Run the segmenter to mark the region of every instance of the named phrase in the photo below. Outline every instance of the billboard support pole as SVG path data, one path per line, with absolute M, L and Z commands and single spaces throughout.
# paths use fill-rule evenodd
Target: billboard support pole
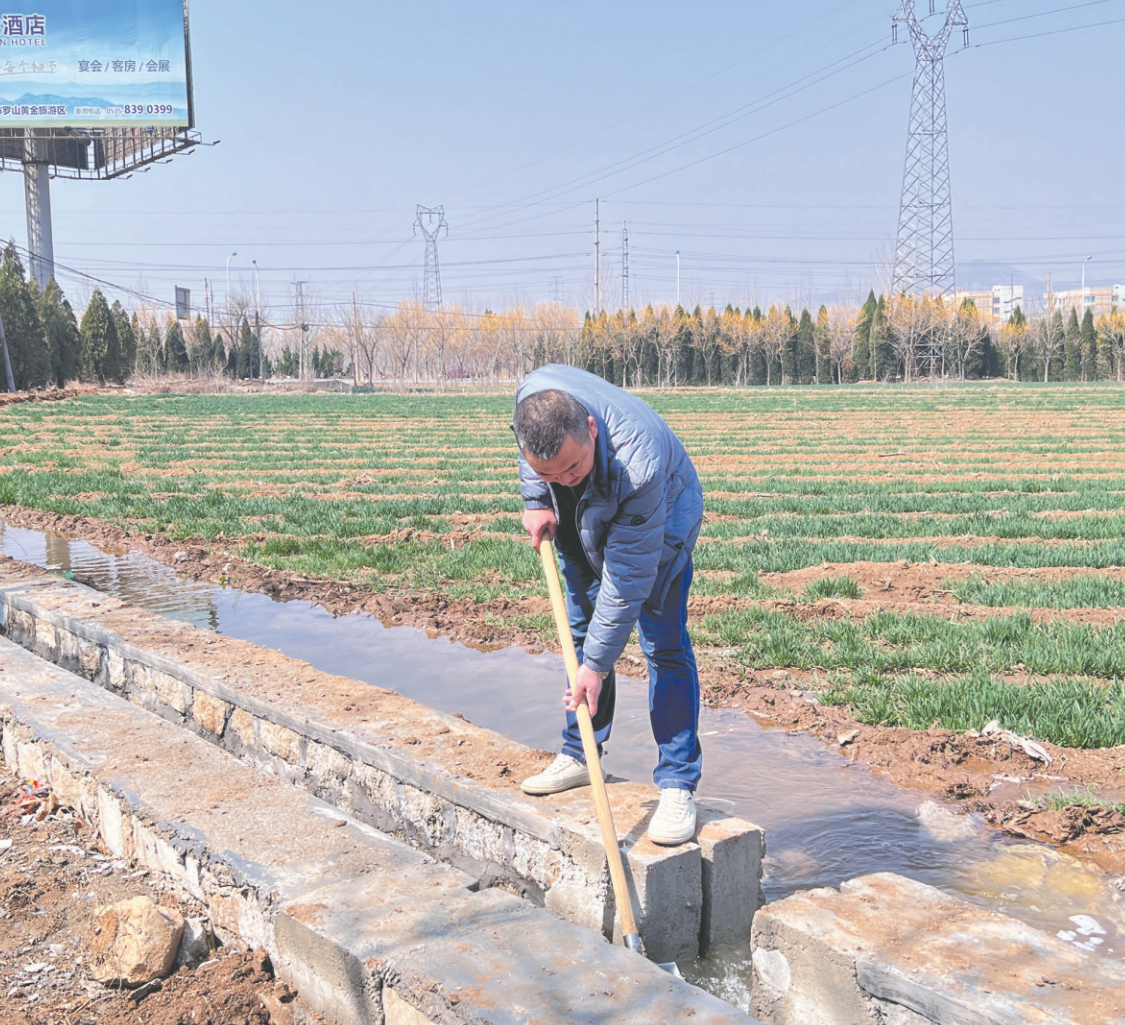
M 30 259 L 30 274 L 37 279 L 41 291 L 45 291 L 50 278 L 54 275 L 53 240 L 49 180 L 49 165 L 47 161 L 46 139 L 37 138 L 34 129 L 26 129 L 25 134 L 25 150 L 24 169 L 28 247 Z

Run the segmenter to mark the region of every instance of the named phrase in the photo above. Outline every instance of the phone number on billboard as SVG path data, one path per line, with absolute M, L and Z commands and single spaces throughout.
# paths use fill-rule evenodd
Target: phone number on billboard
M 172 104 L 126 104 L 121 107 L 108 107 L 105 112 L 109 115 L 119 114 L 130 115 L 139 115 L 143 114 L 156 115 L 171 115 L 175 112 Z

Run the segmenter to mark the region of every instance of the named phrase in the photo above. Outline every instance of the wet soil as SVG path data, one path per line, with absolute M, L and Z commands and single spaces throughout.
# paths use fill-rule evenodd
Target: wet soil
M 750 671 L 729 664 L 722 649 L 697 648 L 704 702 L 713 707 L 741 709 L 766 724 L 813 735 L 899 784 L 923 790 L 992 814 L 996 826 L 1022 836 L 1030 826 L 988 798 L 998 783 L 1046 782 L 1056 788 L 1125 793 L 1125 747 L 1085 750 L 1041 744 L 1052 760 L 1047 765 L 1008 741 L 936 728 L 922 731 L 864 725 L 849 716 L 845 708 L 819 705 L 811 689 L 811 674 L 784 668 Z M 558 646 L 520 623 L 551 612 L 547 598 L 524 597 L 477 603 L 426 591 L 375 593 L 363 586 L 266 569 L 238 558 L 232 551 L 246 539 L 171 539 L 162 535 L 138 534 L 94 520 L 8 505 L 2 513 L 8 523 L 82 539 L 108 550 L 136 550 L 193 578 L 262 593 L 281 601 L 308 600 L 336 614 L 366 611 L 386 625 L 408 625 L 486 651 L 516 644 L 535 651 Z M 865 590 L 862 599 L 822 599 L 806 603 L 793 598 L 758 600 L 696 595 L 689 602 L 692 619 L 734 607 L 765 605 L 799 618 L 863 618 L 878 610 L 943 615 L 953 618 L 993 616 L 1014 610 L 965 605 L 952 601 L 946 583 L 974 572 L 989 581 L 1023 579 L 1054 580 L 1090 572 L 1082 569 L 998 569 L 901 561 L 893 563 L 827 564 L 784 574 L 765 574 L 762 579 L 777 590 L 797 595 L 814 580 L 848 574 Z M 1036 816 L 1037 837 L 1095 857 L 1108 870 L 1125 874 L 1125 829 L 1112 818 Z M 479 764 L 466 765 L 466 771 L 503 789 L 514 785 L 524 768 L 493 764 L 484 751 Z M 1039 619 L 1064 617 L 1099 624 L 1122 619 L 1121 609 L 1040 610 L 1032 612 Z M 639 649 L 631 645 L 623 655 L 622 669 L 634 676 L 645 676 Z M 537 765 L 547 757 L 537 753 L 528 759 Z M 1113 569 L 1105 574 L 1125 577 L 1125 569 Z
M 1093 861 L 1105 871 L 1118 875 L 1122 873 L 1122 851 L 1125 847 L 1125 815 L 1113 808 L 1072 805 L 1058 810 L 1036 807 L 1027 802 L 1007 802 L 999 806 L 987 808 L 984 819 L 1007 834 L 1053 844 L 1072 854 Z
M 320 1022 L 295 1000 L 296 994 L 275 979 L 268 956 L 261 952 L 229 950 L 216 946 L 201 963 L 176 967 L 168 976 L 132 990 L 109 988 L 89 975 L 87 951 L 99 907 L 143 894 L 186 917 L 207 918 L 204 909 L 174 894 L 134 864 L 111 857 L 92 828 L 68 808 L 59 806 L 45 787 L 30 793 L 28 784 L 0 768 L 0 940 L 0 1025 L 259 1025 L 293 1025 L 295 1011 L 299 1021 Z

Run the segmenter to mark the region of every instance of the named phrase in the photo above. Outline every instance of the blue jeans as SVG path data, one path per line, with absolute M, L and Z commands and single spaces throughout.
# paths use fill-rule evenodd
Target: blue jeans
M 702 753 L 698 738 L 700 691 L 698 673 L 687 625 L 687 599 L 694 571 L 690 561 L 682 574 L 671 583 L 663 611 L 659 616 L 643 610 L 638 621 L 639 641 L 648 665 L 650 722 L 660 755 L 652 777 L 657 786 L 695 790 L 701 777 Z M 583 646 L 601 584 L 584 557 L 568 557 L 560 550 L 565 582 L 566 607 L 580 664 L 583 657 Z M 599 751 L 610 736 L 615 706 L 615 674 L 611 671 L 605 680 L 599 697 L 597 713 L 592 720 Z M 563 753 L 585 762 L 576 715 L 567 711 L 567 724 L 563 732 Z

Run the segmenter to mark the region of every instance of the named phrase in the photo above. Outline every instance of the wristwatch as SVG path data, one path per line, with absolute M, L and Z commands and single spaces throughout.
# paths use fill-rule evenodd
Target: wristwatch
M 598 676 L 600 680 L 604 682 L 607 677 L 608 677 L 609 673 L 608 671 L 599 671 L 590 669 L 597 676 Z

